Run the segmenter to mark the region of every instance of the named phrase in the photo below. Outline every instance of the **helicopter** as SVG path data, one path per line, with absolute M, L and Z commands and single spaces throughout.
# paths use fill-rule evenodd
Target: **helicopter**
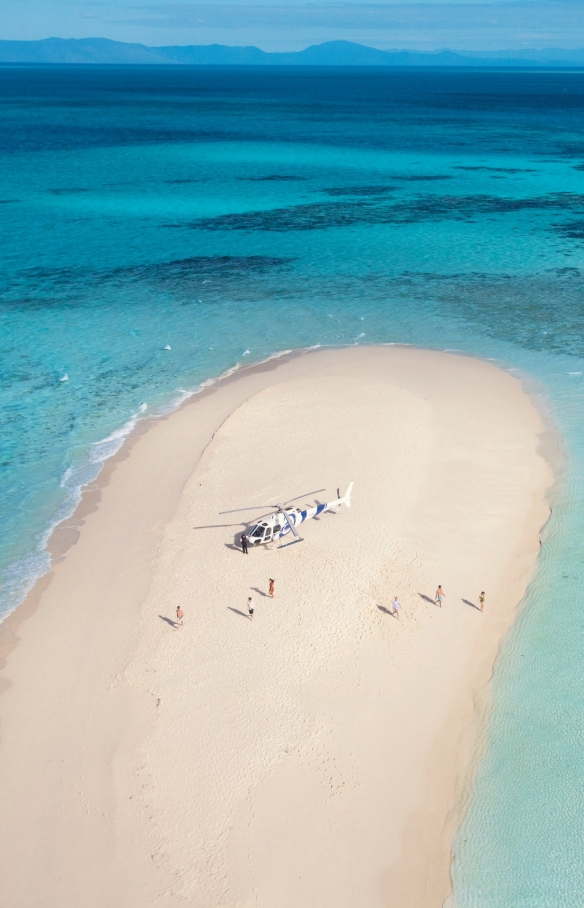
M 251 525 L 245 532 L 249 546 L 256 546 L 273 542 L 284 537 L 291 532 L 298 542 L 302 540 L 297 531 L 296 526 L 305 521 L 318 516 L 326 511 L 336 512 L 343 505 L 350 508 L 353 481 L 351 481 L 344 496 L 340 497 L 340 490 L 337 488 L 337 499 L 331 502 L 319 504 L 315 507 L 302 510 L 296 507 L 292 508 L 287 507 L 295 501 L 326 490 L 321 489 L 290 499 L 282 504 L 277 504 L 236 509 L 219 513 L 230 514 L 257 509 L 258 510 L 274 509 L 274 513 Z

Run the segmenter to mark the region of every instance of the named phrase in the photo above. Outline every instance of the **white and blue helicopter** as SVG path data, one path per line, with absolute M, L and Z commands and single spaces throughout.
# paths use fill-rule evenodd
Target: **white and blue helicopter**
M 282 539 L 291 532 L 297 541 L 302 541 L 297 531 L 296 527 L 303 522 L 320 515 L 327 511 L 337 512 L 341 506 L 351 507 L 351 495 L 353 487 L 353 481 L 351 481 L 344 496 L 340 497 L 340 490 L 337 489 L 337 499 L 331 502 L 319 504 L 314 507 L 303 510 L 288 507 L 292 502 L 326 490 L 320 489 L 289 500 L 283 504 L 277 504 L 244 508 L 221 512 L 221 514 L 230 514 L 244 511 L 274 509 L 274 513 L 245 529 L 249 547 L 270 543 Z

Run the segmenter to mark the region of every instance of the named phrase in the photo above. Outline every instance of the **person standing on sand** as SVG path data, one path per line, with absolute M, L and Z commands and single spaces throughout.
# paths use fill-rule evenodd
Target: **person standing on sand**
M 441 585 L 438 585 L 438 587 L 435 596 L 435 601 L 437 605 L 441 608 L 442 608 L 442 601 L 445 595 L 443 592 Z
M 241 541 L 242 553 L 247 554 L 248 554 L 248 539 L 245 533 L 243 533 L 241 537 Z
M 485 593 L 486 592 L 482 591 L 479 596 L 478 599 L 481 612 L 485 611 L 484 610 L 485 597 Z
M 269 594 L 272 599 L 274 598 L 274 587 L 275 583 L 274 579 L 269 578 Z
M 254 609 L 252 597 L 248 597 L 247 603 L 248 613 L 251 621 L 252 620 L 253 620 Z
M 393 614 L 398 620 L 400 616 L 400 605 L 401 605 L 400 601 L 396 595 L 394 598 L 392 605 L 393 610 Z
M 184 613 L 182 609 L 179 604 L 176 610 L 176 619 L 177 617 L 176 623 L 177 627 L 182 627 L 183 625 Z

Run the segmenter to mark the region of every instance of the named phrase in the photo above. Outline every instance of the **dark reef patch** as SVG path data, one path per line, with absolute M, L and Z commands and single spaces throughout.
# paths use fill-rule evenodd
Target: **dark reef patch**
M 120 277 L 127 279 L 155 279 L 159 281 L 168 281 L 181 280 L 200 277 L 235 275 L 254 273 L 262 273 L 275 268 L 280 268 L 292 262 L 291 258 L 252 255 L 250 256 L 197 256 L 165 262 L 142 265 L 117 269 L 108 272 L 107 278 Z
M 161 304 L 185 306 L 245 305 L 251 300 L 264 300 L 271 305 L 282 286 L 286 286 L 289 279 L 286 275 L 295 259 L 268 255 L 226 256 L 198 256 L 156 263 L 148 263 L 112 269 L 70 268 L 32 268 L 21 271 L 6 283 L 0 282 L 0 308 L 24 310 L 95 308 L 101 306 L 119 306 L 121 299 L 129 307 L 147 297 L 164 301 Z
M 391 179 L 396 181 L 411 182 L 427 182 L 440 181 L 452 179 L 452 175 L 448 174 L 444 175 L 435 175 L 413 174 L 408 175 L 392 175 Z
M 558 235 L 564 238 L 569 239 L 584 240 L 584 220 L 571 221 L 561 224 L 554 225 L 554 232 Z
M 200 219 L 188 223 L 191 228 L 209 230 L 242 230 L 276 232 L 323 229 L 361 224 L 401 224 L 451 220 L 467 221 L 480 215 L 503 214 L 527 211 L 566 211 L 584 214 L 584 195 L 574 193 L 562 192 L 537 197 L 513 198 L 494 196 L 484 194 L 471 196 L 431 195 L 421 196 L 401 202 L 393 202 L 388 199 L 366 199 L 304 204 L 290 207 L 235 213 Z
M 415 275 L 410 278 L 408 292 L 423 299 L 425 293 L 429 295 L 437 307 L 445 316 L 476 325 L 489 336 L 504 341 L 512 340 L 526 349 L 580 356 L 584 355 L 584 308 L 581 301 L 584 297 L 584 271 L 576 268 L 559 268 L 526 276 L 472 273 L 448 276 Z M 403 294 L 406 288 L 402 280 L 400 289 Z
M 381 195 L 394 191 L 393 187 L 382 185 L 373 185 L 369 186 L 357 186 L 335 187 L 324 188 L 318 191 L 334 197 L 345 196 L 358 196 Z
M 261 278 L 291 264 L 295 259 L 260 255 L 245 256 L 196 256 L 183 259 L 102 270 L 83 268 L 32 268 L 21 271 L 18 279 L 12 279 L 10 288 L 0 288 L 0 301 L 11 306 L 15 303 L 32 308 L 49 304 L 74 304 L 83 299 L 89 302 L 93 294 L 108 286 L 116 288 L 142 282 L 166 290 L 191 291 L 196 288 L 199 295 L 204 282 L 230 286 L 255 277 Z M 29 288 L 32 281 L 35 286 L 35 296 L 31 295 Z M 189 302 L 196 301 L 189 295 Z
M 241 177 L 239 180 L 253 182 L 296 182 L 305 181 L 309 178 L 297 175 L 275 174 L 270 175 L 255 177 Z
M 534 173 L 538 171 L 536 169 L 524 168 L 502 167 L 495 167 L 484 165 L 477 165 L 473 166 L 467 165 L 453 165 L 453 169 L 474 172 L 479 172 L 481 171 L 508 174 L 529 173 Z
M 96 270 L 64 268 L 32 268 L 21 271 L 21 275 L 28 280 L 34 279 L 38 282 L 55 280 L 66 283 L 88 277 L 92 280 L 106 281 L 120 277 L 127 278 L 142 278 L 177 275 L 183 276 L 238 274 L 256 273 L 290 264 L 295 259 L 262 255 L 240 256 L 196 256 L 164 262 L 122 267 L 100 271 Z
M 89 187 L 81 188 L 83 187 L 70 187 L 72 188 L 67 188 L 49 189 L 44 191 L 50 194 L 59 196 L 61 195 L 74 194 L 78 194 L 87 192 L 91 191 Z
M 571 267 L 563 267 L 526 275 L 513 275 L 476 272 L 446 274 L 437 272 L 404 272 L 394 275 L 379 272 L 361 276 L 353 281 L 342 279 L 329 289 L 329 296 L 341 299 L 359 296 L 376 306 L 390 299 L 393 307 L 404 305 L 409 309 L 414 302 L 418 312 L 460 321 L 463 326 L 473 325 L 475 330 L 507 343 L 511 341 L 527 349 L 584 357 L 584 270 Z

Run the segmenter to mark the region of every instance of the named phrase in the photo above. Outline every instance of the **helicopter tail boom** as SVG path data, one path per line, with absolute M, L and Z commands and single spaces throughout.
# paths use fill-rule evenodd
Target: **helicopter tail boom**
M 351 481 L 344 496 L 340 497 L 333 501 L 328 504 L 327 509 L 331 511 L 335 511 L 340 508 L 341 505 L 345 505 L 347 507 L 351 507 L 351 497 L 353 486 L 353 481 Z

